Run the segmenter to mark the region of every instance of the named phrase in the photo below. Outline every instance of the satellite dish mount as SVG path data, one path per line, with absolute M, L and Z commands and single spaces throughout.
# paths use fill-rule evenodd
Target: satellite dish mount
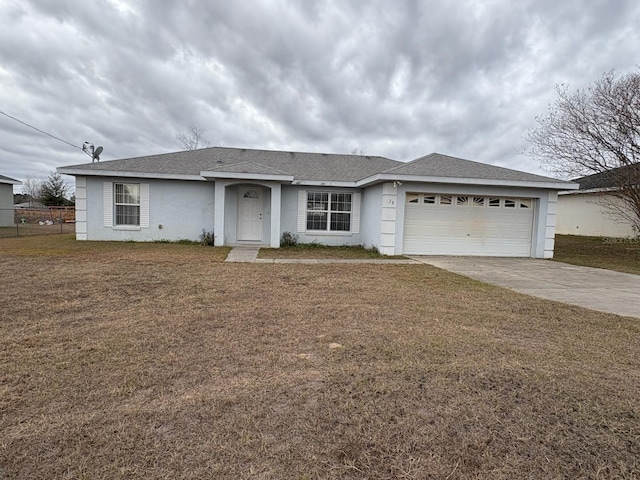
M 93 144 L 85 141 L 83 144 L 82 149 L 85 153 L 91 157 L 92 157 L 92 163 L 95 162 L 99 162 L 100 158 L 99 156 L 102 152 L 104 147 L 100 146 L 96 147 L 95 149 Z

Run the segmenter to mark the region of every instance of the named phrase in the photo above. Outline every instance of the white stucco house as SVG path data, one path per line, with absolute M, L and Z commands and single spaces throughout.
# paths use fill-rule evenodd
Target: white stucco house
M 565 234 L 587 236 L 598 236 L 619 238 L 634 237 L 640 232 L 635 232 L 630 222 L 618 215 L 612 215 L 606 205 L 612 202 L 617 202 L 620 207 L 624 208 L 623 204 L 614 194 L 616 187 L 615 173 L 621 169 L 580 177 L 571 182 L 580 184 L 579 189 L 559 192 L 557 218 L 557 234 Z M 636 166 L 636 171 L 640 172 Z
M 298 235 L 300 242 L 318 242 L 330 245 L 363 245 L 377 247 L 384 255 L 404 254 L 506 256 L 548 258 L 553 256 L 558 191 L 572 189 L 578 185 L 550 178 L 434 153 L 405 163 L 383 157 L 259 150 L 215 147 L 204 149 L 60 167 L 58 173 L 76 176 L 76 237 L 80 240 L 135 240 L 139 241 L 197 239 L 203 230 L 214 232 L 216 245 L 252 244 L 279 247 L 283 231 Z
M 22 184 L 20 181 L 0 174 L 0 226 L 12 226 L 14 223 L 14 207 L 13 186 Z

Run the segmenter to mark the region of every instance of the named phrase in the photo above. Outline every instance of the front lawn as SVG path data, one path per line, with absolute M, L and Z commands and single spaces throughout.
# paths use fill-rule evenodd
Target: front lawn
M 554 260 L 576 265 L 580 265 L 636 274 L 640 274 L 640 239 L 622 239 L 568 235 L 556 235 L 555 242 Z
M 65 236 L 0 240 L 0 477 L 10 479 L 88 478 L 202 479 L 389 479 L 636 478 L 640 469 L 640 324 L 635 320 L 529 297 L 484 284 L 425 265 L 335 264 L 242 264 L 222 262 L 227 250 L 189 245 L 77 242 Z
M 34 224 L 21 224 L 10 226 L 6 226 L 0 227 L 0 238 L 7 238 L 21 236 L 44 235 L 67 234 L 75 232 L 75 223 L 55 223 L 51 225 L 40 225 L 36 223 Z

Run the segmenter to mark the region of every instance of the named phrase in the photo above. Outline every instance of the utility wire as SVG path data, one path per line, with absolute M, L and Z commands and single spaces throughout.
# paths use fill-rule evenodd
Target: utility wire
M 12 116 L 0 110 L 0 114 L 1 114 L 22 124 L 39 132 L 48 136 L 64 143 L 80 150 L 85 151 L 80 147 L 60 138 L 53 135 L 37 128 Z

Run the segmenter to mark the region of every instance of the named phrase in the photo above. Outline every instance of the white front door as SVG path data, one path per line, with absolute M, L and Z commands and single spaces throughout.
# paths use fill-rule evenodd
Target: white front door
M 239 187 L 238 209 L 237 230 L 237 241 L 254 241 L 258 242 L 262 241 L 263 191 L 260 187 Z

